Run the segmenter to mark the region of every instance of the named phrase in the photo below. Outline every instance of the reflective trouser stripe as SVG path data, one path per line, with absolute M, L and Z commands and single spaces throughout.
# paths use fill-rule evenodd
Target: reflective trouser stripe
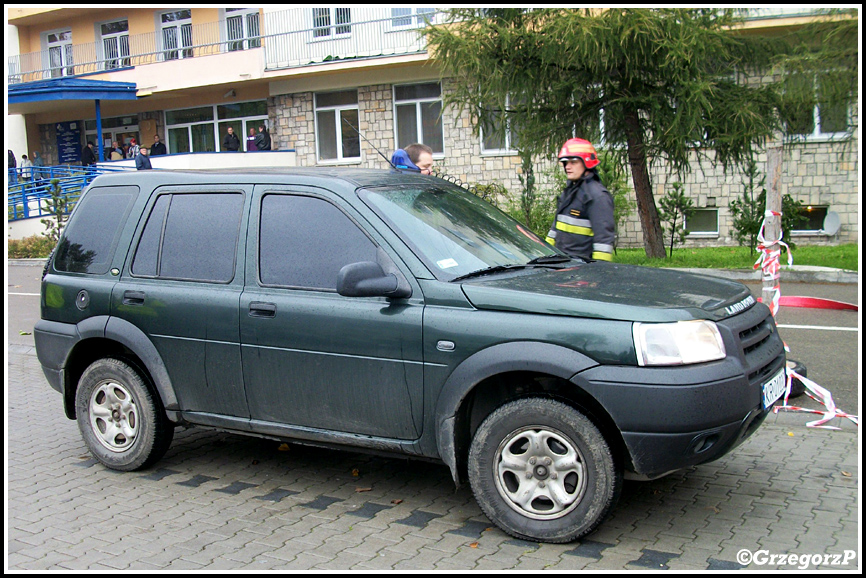
M 593 246 L 593 251 L 596 252 L 613 253 L 613 246 L 608 244 L 594 243 Z
M 612 253 L 594 251 L 592 254 L 592 259 L 597 260 L 612 261 Z

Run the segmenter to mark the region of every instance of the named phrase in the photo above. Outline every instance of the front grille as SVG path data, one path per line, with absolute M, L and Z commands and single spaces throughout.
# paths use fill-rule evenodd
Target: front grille
M 736 341 L 734 349 L 728 352 L 738 351 L 750 383 L 759 386 L 777 372 L 784 364 L 784 346 L 775 326 L 775 322 L 768 308 L 759 304 L 736 316 L 721 321 L 719 325 L 728 329 L 728 335 Z

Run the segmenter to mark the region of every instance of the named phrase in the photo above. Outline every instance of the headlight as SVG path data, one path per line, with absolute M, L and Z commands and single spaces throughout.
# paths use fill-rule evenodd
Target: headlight
M 656 365 L 674 365 L 700 363 L 724 358 L 726 353 L 723 341 L 715 323 L 703 320 L 669 323 L 633 323 L 633 334 L 639 366 Z

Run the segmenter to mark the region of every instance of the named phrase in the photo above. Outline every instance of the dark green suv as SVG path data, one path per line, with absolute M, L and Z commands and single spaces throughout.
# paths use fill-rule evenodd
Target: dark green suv
M 468 480 L 483 511 L 504 531 L 522 538 L 553 542 L 571 541 L 594 530 L 615 503 L 624 476 L 648 479 L 723 456 L 755 430 L 784 390 L 785 353 L 771 314 L 741 283 L 684 273 L 568 258 L 500 211 L 462 189 L 434 177 L 383 171 L 344 169 L 265 169 L 257 171 L 148 171 L 101 176 L 94 181 L 75 208 L 42 282 L 41 318 L 35 329 L 37 352 L 50 385 L 61 393 L 67 417 L 78 420 L 83 438 L 96 458 L 111 469 L 134 470 L 152 465 L 168 450 L 176 425 L 197 425 L 280 440 L 390 452 L 445 462 L 458 485 Z

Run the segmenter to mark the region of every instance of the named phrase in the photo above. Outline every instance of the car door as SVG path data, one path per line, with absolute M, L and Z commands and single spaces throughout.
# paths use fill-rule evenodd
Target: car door
M 412 278 L 413 298 L 394 300 L 383 297 L 343 297 L 336 292 L 337 273 L 345 265 L 360 261 L 389 262 L 381 240 L 361 226 L 363 219 L 335 194 L 312 188 L 255 187 L 248 242 L 246 287 L 240 302 L 241 334 L 244 380 L 252 419 L 272 424 L 296 426 L 406 440 L 416 439 L 421 432 L 423 380 L 421 329 L 423 302 Z
M 126 267 L 112 294 L 112 315 L 135 325 L 152 341 L 165 365 L 183 411 L 225 415 L 245 418 L 249 417 L 243 386 L 239 336 L 238 305 L 244 282 L 244 270 L 237 257 L 243 246 L 252 186 L 181 186 L 161 188 L 152 196 L 132 244 Z

